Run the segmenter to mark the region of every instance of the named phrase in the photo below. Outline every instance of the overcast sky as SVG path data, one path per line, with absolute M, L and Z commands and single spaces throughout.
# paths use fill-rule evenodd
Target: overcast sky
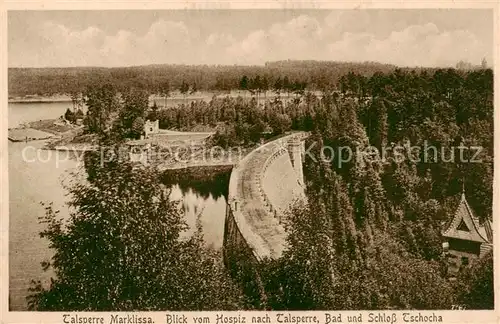
M 150 11 L 11 11 L 8 15 L 8 61 L 10 67 L 122 66 L 170 63 L 179 64 L 263 64 L 267 61 L 293 59 L 351 61 L 374 61 L 405 66 L 453 66 L 461 59 L 478 65 L 484 56 L 491 64 L 493 49 L 493 16 L 490 10 L 444 10 L 428 9 L 421 10 L 226 10 L 176 11 L 172 10 Z

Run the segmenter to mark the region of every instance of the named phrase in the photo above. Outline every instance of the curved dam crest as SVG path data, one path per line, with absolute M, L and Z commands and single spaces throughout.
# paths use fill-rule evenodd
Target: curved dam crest
M 284 213 L 292 203 L 298 200 L 306 201 L 302 168 L 302 162 L 304 151 L 304 140 L 308 134 L 304 132 L 295 132 L 265 144 L 250 153 L 234 167 L 230 177 L 226 215 L 224 239 L 224 257 L 226 264 L 231 267 L 236 263 L 257 263 L 267 258 L 278 259 L 286 248 L 286 231 L 282 224 Z

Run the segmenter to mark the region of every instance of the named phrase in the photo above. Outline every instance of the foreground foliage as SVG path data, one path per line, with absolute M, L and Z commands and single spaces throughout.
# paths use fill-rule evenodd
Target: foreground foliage
M 190 310 L 235 309 L 243 307 L 244 300 L 223 267 L 219 253 L 205 247 L 199 228 L 194 236 L 187 239 L 180 237 L 186 226 L 177 203 L 169 199 L 169 192 L 159 181 L 157 175 L 151 171 L 133 168 L 128 165 L 108 165 L 93 171 L 99 173 L 89 182 L 75 185 L 70 189 L 73 212 L 67 221 L 60 220 L 49 205 L 43 221 L 48 227 L 41 235 L 47 238 L 55 253 L 51 261 L 44 266 L 54 268 L 56 277 L 46 289 L 40 284 L 33 287 L 33 293 L 29 298 L 30 309 L 39 310 L 107 311 L 116 310 Z
M 464 306 L 468 309 L 494 309 L 494 271 L 493 252 L 491 252 L 479 262 L 466 269 L 457 279 L 457 299 L 458 303 Z

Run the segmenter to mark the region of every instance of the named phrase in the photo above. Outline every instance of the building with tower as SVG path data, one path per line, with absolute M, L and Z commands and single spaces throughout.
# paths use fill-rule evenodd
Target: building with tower
M 158 119 L 153 121 L 147 120 L 145 121 L 144 128 L 144 136 L 145 138 L 149 138 L 151 134 L 158 134 L 159 132 L 159 121 Z

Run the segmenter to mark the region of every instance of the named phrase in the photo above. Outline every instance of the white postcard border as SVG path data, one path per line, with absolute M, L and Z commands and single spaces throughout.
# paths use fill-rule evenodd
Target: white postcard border
M 9 223 L 8 218 L 9 202 L 7 155 L 7 130 L 8 126 L 7 89 L 7 10 L 113 10 L 188 9 L 354 9 L 393 8 L 397 9 L 476 8 L 490 8 L 494 10 L 494 71 L 498 71 L 500 62 L 500 20 L 499 3 L 495 1 L 323 1 L 271 1 L 184 1 L 180 2 L 166 1 L 6 1 L 0 4 L 1 42 L 0 62 L 3 69 L 0 80 L 1 102 L 0 117 L 2 136 L 0 151 L 0 182 L 0 206 L 1 272 L 0 291 L 2 303 L 0 321 L 4 323 L 64 323 L 64 314 L 69 314 L 87 317 L 102 317 L 108 319 L 113 315 L 128 315 L 122 312 L 91 312 L 87 313 L 63 312 L 9 312 L 8 307 L 9 280 L 8 273 L 9 268 L 8 235 Z M 344 318 L 350 315 L 362 314 L 364 322 L 368 322 L 370 314 L 396 314 L 399 323 L 403 323 L 403 313 L 420 314 L 441 316 L 444 323 L 499 323 L 500 291 L 498 248 L 494 251 L 495 273 L 495 310 L 489 311 L 454 310 L 414 311 L 334 311 L 294 312 L 284 311 L 279 313 L 317 316 L 323 319 L 326 313 L 336 314 L 342 313 Z M 177 324 L 181 323 L 167 323 L 166 314 L 185 315 L 189 317 L 200 316 L 209 316 L 212 320 L 219 314 L 226 316 L 246 315 L 248 324 L 252 316 L 264 316 L 268 313 L 273 319 L 278 312 L 252 312 L 247 311 L 235 312 L 166 312 L 133 313 L 141 317 L 151 316 L 156 323 Z M 496 153 L 500 152 L 500 110 L 500 76 L 494 72 L 495 114 L 494 144 Z M 494 175 L 493 206 L 493 215 L 499 215 L 500 192 L 499 171 Z M 494 219 L 494 247 L 499 246 L 498 232 L 500 228 L 498 219 Z M 494 154 L 494 170 L 500 170 L 500 154 Z M 213 320 L 210 324 L 218 324 Z M 326 323 L 321 319 L 321 324 Z M 113 324 L 107 321 L 103 322 Z

